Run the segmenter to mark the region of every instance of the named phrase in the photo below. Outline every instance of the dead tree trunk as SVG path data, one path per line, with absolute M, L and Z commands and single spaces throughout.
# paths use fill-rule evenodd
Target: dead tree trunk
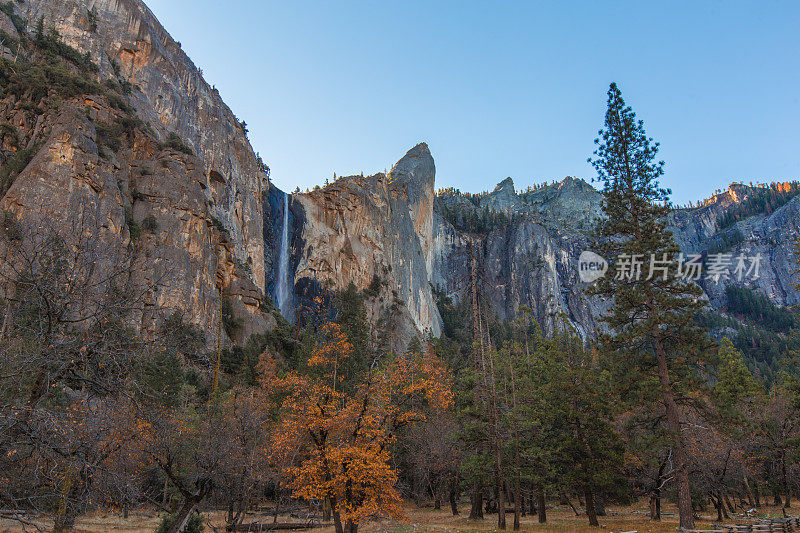
M 660 521 L 661 519 L 661 498 L 662 486 L 664 482 L 664 472 L 671 457 L 671 452 L 665 454 L 664 458 L 660 461 L 653 489 L 651 492 L 650 503 L 650 519 Z

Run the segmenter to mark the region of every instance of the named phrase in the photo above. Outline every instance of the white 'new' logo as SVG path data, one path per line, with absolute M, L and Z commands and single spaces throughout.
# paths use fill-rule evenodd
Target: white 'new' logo
M 603 257 L 589 250 L 582 252 L 578 260 L 578 270 L 580 280 L 587 283 L 591 283 L 603 277 L 608 269 L 608 263 Z

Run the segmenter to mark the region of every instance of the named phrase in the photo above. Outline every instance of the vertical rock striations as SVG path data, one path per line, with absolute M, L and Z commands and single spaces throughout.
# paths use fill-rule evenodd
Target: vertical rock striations
M 259 310 L 265 287 L 262 194 L 268 184 L 266 170 L 246 139 L 244 128 L 199 71 L 140 0 L 30 0 L 14 6 L 31 31 L 41 22 L 45 28 L 53 27 L 65 43 L 87 56 L 100 72 L 81 74 L 100 82 L 85 95 L 66 100 L 58 106 L 38 110 L 39 120 L 29 125 L 31 104 L 9 96 L 2 104 L 3 120 L 16 125 L 37 152 L 2 200 L 2 208 L 25 220 L 46 214 L 55 227 L 65 232 L 79 220 L 93 220 L 102 229 L 94 237 L 115 243 L 129 243 L 131 223 L 138 227 L 145 218 L 158 228 L 135 240 L 140 267 L 138 277 L 160 280 L 161 288 L 151 302 L 154 309 L 185 311 L 188 318 L 203 329 L 211 346 L 220 332 L 220 303 L 226 298 L 242 324 L 240 331 L 227 333 L 236 340 L 270 326 L 272 318 Z M 136 117 L 138 133 L 132 138 L 127 134 L 124 142 L 107 142 L 109 127 L 131 123 Z M 105 85 L 122 84 L 125 95 L 113 101 L 103 94 Z M 154 328 L 159 317 L 142 317 L 141 325 Z M 132 105 L 131 115 L 118 111 Z M 4 27 L 9 25 L 5 14 L 0 14 Z
M 380 288 L 380 295 L 371 311 L 376 320 L 391 309 L 408 316 L 410 323 L 402 326 L 397 338 L 406 341 L 413 335 L 429 333 L 438 337 L 441 327 L 441 320 L 430 287 L 433 264 L 433 211 L 435 166 L 427 145 L 421 143 L 407 152 L 386 175 L 342 177 L 326 187 L 304 194 L 295 195 L 306 213 L 302 233 L 303 247 L 295 275 L 297 280 L 312 281 L 323 286 L 343 288 L 352 283 L 359 289 Z

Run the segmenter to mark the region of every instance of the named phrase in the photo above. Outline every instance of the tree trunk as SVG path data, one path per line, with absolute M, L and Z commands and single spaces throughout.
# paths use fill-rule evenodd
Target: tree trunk
M 499 470 L 496 473 L 496 484 L 498 496 L 498 529 L 506 529 L 506 519 L 505 512 L 506 514 L 505 501 L 505 491 L 503 490 L 501 474 Z M 497 455 L 498 454 L 497 462 L 498 469 L 501 465 L 499 456 L 500 454 L 500 450 L 498 445 Z
M 168 485 L 169 479 L 165 474 L 165 477 L 162 496 L 162 507 L 167 508 L 167 503 Z
M 650 501 L 650 516 L 652 520 L 661 521 L 661 490 L 664 471 L 671 455 L 668 452 L 660 462 L 651 496 Z
M 782 476 L 785 499 L 784 508 L 791 508 L 791 501 L 789 481 L 788 479 L 787 470 L 786 454 L 785 451 L 783 455 L 782 466 Z
M 748 477 L 746 471 L 743 476 L 743 480 L 747 495 L 748 499 L 748 505 L 752 508 L 756 506 L 754 495 L 749 482 Z
M 735 507 L 731 501 L 730 497 L 728 496 L 727 492 L 723 492 L 725 502 L 728 510 L 731 514 L 735 514 Z
M 655 492 L 650 495 L 650 517 L 652 520 L 661 521 L 661 500 L 660 495 Z
M 483 486 L 481 482 L 477 481 L 474 486 L 471 501 L 471 506 L 469 518 L 472 519 L 483 519 Z
M 599 526 L 595 507 L 594 496 L 590 488 L 587 486 L 584 491 L 585 499 L 586 510 L 590 525 L 595 527 Z
M 199 502 L 197 498 L 193 497 L 190 497 L 185 500 L 183 505 L 179 511 L 171 527 L 169 528 L 168 533 L 179 533 L 183 532 L 193 512 L 194 513 Z
M 722 510 L 722 505 L 718 498 L 718 497 L 711 496 L 710 498 L 717 512 L 717 519 L 718 523 L 723 521 Z
M 331 511 L 330 500 L 329 498 L 325 498 L 323 502 L 323 521 L 328 522 L 331 520 Z
M 725 496 L 723 491 L 718 492 L 718 498 L 720 506 L 723 516 L 726 520 L 730 518 L 728 514 L 727 510 L 725 506 Z
M 688 460 L 683 439 L 678 406 L 675 400 L 669 373 L 666 353 L 659 337 L 658 331 L 656 328 L 653 332 L 653 341 L 656 353 L 662 397 L 666 412 L 669 429 L 674 434 L 673 453 L 676 465 L 675 472 L 675 479 L 678 491 L 679 526 L 686 529 L 694 529 L 694 521 L 689 477 Z
M 0 329 L 0 344 L 2 344 L 3 339 L 8 328 L 10 322 L 11 306 L 11 301 L 7 299 L 6 306 L 2 327 Z
M 546 504 L 545 493 L 543 488 L 540 488 L 537 492 L 537 503 L 538 523 L 547 523 Z
M 572 503 L 567 495 L 565 491 L 561 490 L 560 492 L 561 496 L 561 500 L 566 502 L 566 503 L 573 511 L 576 516 L 580 516 L 581 515 Z
M 277 523 L 278 513 L 279 515 L 280 503 L 280 492 L 276 491 L 275 503 L 274 507 L 273 516 L 273 524 Z
M 506 529 L 505 487 L 503 466 L 502 459 L 502 443 L 499 424 L 498 396 L 496 384 L 496 377 L 494 363 L 494 352 L 489 332 L 488 311 L 486 315 L 487 333 L 487 343 L 486 343 L 491 375 L 491 402 L 493 438 L 492 443 L 495 455 L 495 485 L 497 494 L 498 512 L 498 528 L 503 530 Z
M 339 512 L 332 506 L 333 510 L 332 511 L 333 517 L 334 519 L 335 533 L 344 533 L 344 530 Z
M 58 507 L 56 515 L 54 519 L 54 533 L 61 533 L 71 528 L 74 524 L 74 513 L 71 508 L 70 501 L 70 496 L 72 495 L 75 479 L 77 472 L 75 466 L 68 465 L 62 484 Z
M 594 504 L 595 511 L 598 517 L 605 517 L 606 515 L 605 500 L 602 494 L 593 494 Z
M 458 509 L 458 505 L 456 493 L 455 484 L 452 484 L 449 493 L 449 499 L 451 510 L 453 516 L 457 516 L 459 513 Z

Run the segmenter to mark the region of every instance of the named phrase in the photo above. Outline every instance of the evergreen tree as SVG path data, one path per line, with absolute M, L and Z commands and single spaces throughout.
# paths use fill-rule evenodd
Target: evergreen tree
M 545 413 L 545 425 L 555 437 L 550 444 L 560 481 L 579 493 L 583 494 L 590 525 L 598 527 L 596 497 L 620 492 L 626 487 L 622 469 L 624 451 L 621 439 L 614 428 L 612 400 L 615 396 L 611 374 L 600 370 L 590 351 L 585 348 L 580 338 L 566 331 L 556 333 L 546 353 L 546 381 L 541 390 L 550 408 Z
M 641 375 L 639 382 L 643 387 L 657 383 L 671 436 L 681 527 L 693 530 L 693 521 L 688 459 L 682 431 L 681 390 L 693 381 L 692 362 L 700 359 L 704 338 L 702 332 L 693 322 L 693 316 L 701 307 L 699 287 L 678 276 L 679 264 L 674 261 L 679 251 L 671 233 L 666 230 L 663 218 L 670 210 L 669 197 L 670 191 L 661 187 L 658 180 L 663 173 L 663 161 L 656 160 L 659 145 L 646 135 L 643 123 L 625 103 L 616 84 L 612 83 L 608 92 L 608 105 L 604 126 L 595 142 L 598 146 L 591 161 L 604 185 L 603 198 L 604 220 L 599 227 L 600 249 L 606 257 L 613 260 L 617 272 L 630 275 L 619 276 L 609 275 L 597 285 L 597 292 L 614 298 L 614 305 L 605 320 L 615 335 L 608 339 L 608 345 Z M 634 269 L 623 270 L 639 261 L 648 266 L 654 258 L 665 269 L 652 272 L 645 267 L 639 276 Z
M 740 427 L 747 422 L 747 406 L 751 403 L 763 392 L 760 385 L 751 374 L 746 365 L 742 354 L 727 337 L 721 340 L 718 354 L 717 379 L 713 389 L 713 395 L 716 405 L 717 411 L 725 421 Z
M 346 387 L 352 387 L 369 368 L 377 354 L 372 353 L 370 342 L 370 330 L 364 303 L 364 296 L 352 282 L 345 289 L 337 294 L 335 300 L 337 321 L 341 326 L 352 346 L 352 354 L 343 364 L 342 370 Z

